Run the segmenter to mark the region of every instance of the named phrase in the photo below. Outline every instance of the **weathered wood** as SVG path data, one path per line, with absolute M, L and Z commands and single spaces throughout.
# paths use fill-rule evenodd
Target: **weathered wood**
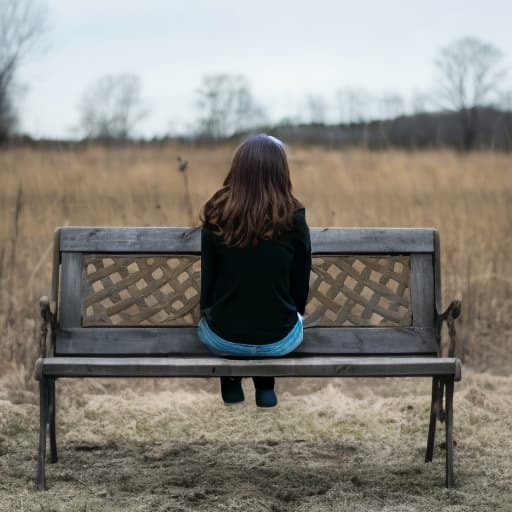
M 143 255 L 138 254 L 85 254 L 83 258 L 82 273 L 82 323 L 83 327 L 130 326 L 139 327 L 189 326 L 198 324 L 200 317 L 200 299 L 201 261 L 199 255 L 159 255 L 149 254 Z
M 60 297 L 60 311 L 59 324 L 61 328 L 79 327 L 81 323 L 80 318 L 81 287 L 81 276 L 82 254 L 78 253 L 63 252 L 62 255 L 61 278 Z
M 186 326 L 198 325 L 200 317 L 200 255 L 180 254 L 167 255 L 143 254 L 88 253 L 83 255 L 82 266 L 82 327 L 143 327 Z M 312 259 L 309 293 L 304 321 L 304 327 L 339 327 L 343 326 L 376 327 L 390 326 L 403 327 L 412 325 L 412 316 L 409 285 L 410 281 L 410 256 L 393 254 L 353 255 L 317 254 Z
M 50 304 L 52 313 L 56 314 L 58 309 L 58 301 L 59 279 L 59 268 L 61 255 L 60 254 L 60 234 L 61 228 L 56 228 L 54 232 L 52 274 L 51 283 L 50 300 Z
M 200 229 L 164 227 L 91 227 L 59 227 L 54 234 L 54 265 L 51 300 L 59 310 L 59 326 L 57 331 L 55 356 L 37 360 L 34 374 L 40 382 L 40 437 L 38 463 L 37 489 L 45 489 L 46 428 L 50 426 L 50 461 L 57 461 L 55 426 L 55 379 L 62 377 L 211 377 L 215 376 L 330 377 L 433 377 L 432 399 L 426 461 L 432 460 L 436 419 L 443 391 L 446 386 L 446 486 L 453 486 L 453 384 L 462 377 L 459 359 L 438 357 L 439 312 L 441 304 L 440 246 L 438 231 L 428 228 L 311 228 L 312 255 L 326 260 L 317 269 L 333 289 L 324 292 L 323 280 L 316 283 L 323 293 L 314 297 L 334 316 L 351 301 L 357 301 L 350 283 L 346 286 L 344 272 L 356 281 L 363 279 L 367 290 L 362 306 L 373 328 L 347 317 L 349 326 L 340 327 L 338 315 L 330 327 L 321 323 L 309 309 L 311 328 L 305 319 L 304 341 L 297 351 L 279 359 L 221 358 L 212 355 L 199 341 L 194 316 L 188 326 L 139 326 L 153 310 L 141 312 L 135 326 L 99 327 L 82 325 L 81 301 L 84 296 L 84 313 L 98 301 L 104 301 L 109 314 L 117 314 L 125 304 L 114 297 L 114 305 L 109 304 L 113 292 L 121 294 L 121 285 L 109 290 L 110 283 L 104 280 L 111 274 L 110 263 L 93 265 L 90 283 L 83 269 L 84 257 L 108 258 L 105 254 L 153 258 L 157 255 L 192 255 L 196 260 L 200 254 Z M 155 284 L 142 283 L 147 293 L 160 288 L 160 277 L 152 275 Z M 362 270 L 348 268 L 346 264 L 353 266 L 361 259 Z M 346 260 L 334 264 L 331 258 L 344 255 Z M 92 286 L 97 287 L 95 300 L 87 290 Z M 142 301 L 149 295 L 132 290 Z M 341 289 L 345 289 L 345 297 L 337 297 Z M 387 256 L 385 263 L 380 262 L 380 255 Z M 407 272 L 403 273 L 399 264 L 405 265 Z M 135 277 L 126 284 L 133 287 Z M 397 260 L 388 266 L 391 257 Z M 125 273 L 120 267 L 116 272 Z
M 434 326 L 434 273 L 432 253 L 425 254 L 411 254 L 411 276 L 410 283 L 411 297 L 413 316 L 413 326 L 418 327 L 430 327 Z
M 56 355 L 162 355 L 181 354 L 185 355 L 208 354 L 207 348 L 199 341 L 196 327 L 138 328 L 97 328 L 60 329 L 57 336 Z M 433 328 L 393 327 L 374 328 L 344 327 L 321 327 L 304 329 L 304 341 L 294 353 L 306 355 L 339 354 L 356 354 L 362 356 L 376 354 L 408 354 L 435 355 L 437 347 Z
M 212 357 L 168 358 L 108 358 L 52 357 L 43 359 L 43 375 L 50 377 L 199 377 L 226 376 L 273 376 L 290 377 L 294 376 L 315 377 L 423 377 L 437 375 L 444 376 L 449 375 L 453 377 L 457 374 L 457 360 L 453 358 L 408 357 L 390 358 L 385 357 L 373 358 L 321 357 L 256 359 L 230 359 L 211 356 Z
M 66 252 L 140 252 L 163 253 L 200 253 L 200 230 L 196 228 L 178 227 L 77 227 L 61 227 L 61 250 Z M 310 228 L 312 253 L 400 253 L 433 252 L 433 230 L 429 228 Z
M 314 228 L 310 229 L 312 249 L 313 253 L 319 252 L 330 253 L 344 253 L 348 254 L 359 253 L 402 253 L 433 252 L 433 237 L 431 228 L 326 228 Z
M 439 233 L 436 229 L 434 232 L 434 276 L 435 288 L 434 292 L 435 296 L 435 321 L 436 335 L 439 348 L 440 353 L 441 339 L 441 329 L 442 323 L 439 316 L 442 312 L 441 275 L 441 267 L 440 262 L 441 250 Z
M 138 252 L 161 253 L 200 253 L 200 230 L 196 228 L 182 227 L 104 227 L 71 226 L 61 228 L 61 250 L 76 252 L 125 252 L 129 253 Z
M 441 249 L 439 232 L 436 230 L 433 231 L 434 241 L 434 270 L 435 292 L 435 301 L 438 313 L 442 312 L 442 301 L 441 288 L 442 284 L 441 269 L 440 259 L 441 255 Z
M 410 295 L 410 255 L 387 255 L 360 255 L 317 254 L 312 259 L 309 293 L 305 311 L 304 326 L 333 327 L 349 326 L 368 327 L 381 327 L 386 326 L 403 327 L 412 325 L 412 317 Z

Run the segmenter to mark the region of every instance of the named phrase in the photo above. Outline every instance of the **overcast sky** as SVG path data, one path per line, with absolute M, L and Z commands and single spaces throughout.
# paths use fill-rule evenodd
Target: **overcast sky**
M 255 3 L 236 0 L 87 0 L 83 1 L 49 0 L 48 29 L 41 54 L 22 68 L 19 79 L 26 89 L 21 100 L 21 128 L 34 136 L 64 137 L 77 136 L 78 113 L 77 104 L 84 89 L 99 76 L 109 73 L 131 72 L 141 76 L 144 93 L 152 114 L 140 125 L 139 134 L 148 136 L 187 129 L 196 117 L 194 94 L 203 75 L 210 73 L 242 73 L 249 79 L 252 91 L 274 122 L 283 117 L 307 117 L 305 98 L 308 94 L 322 95 L 335 116 L 335 90 L 344 87 L 361 87 L 377 95 L 398 92 L 407 98 L 433 87 L 434 81 L 433 60 L 440 47 L 459 37 L 471 35 L 493 43 L 505 52 L 510 63 L 512 48 L 512 0 L 261 0 Z

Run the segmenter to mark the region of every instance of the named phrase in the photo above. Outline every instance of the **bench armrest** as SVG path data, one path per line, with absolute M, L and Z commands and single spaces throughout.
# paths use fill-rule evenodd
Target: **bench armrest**
M 48 355 L 47 344 L 48 330 L 49 326 L 51 330 L 51 335 L 52 343 L 56 332 L 56 314 L 51 311 L 49 300 L 47 296 L 41 296 L 39 300 L 40 311 L 42 320 L 40 330 L 39 355 L 42 359 Z M 52 345 L 53 348 L 53 342 Z
M 438 321 L 437 321 L 439 341 L 440 344 L 441 339 L 441 331 L 443 322 L 446 322 L 450 339 L 447 357 L 454 357 L 456 346 L 456 338 L 455 319 L 460 316 L 462 309 L 462 304 L 460 299 L 454 299 L 449 305 L 444 312 L 441 313 L 437 310 Z

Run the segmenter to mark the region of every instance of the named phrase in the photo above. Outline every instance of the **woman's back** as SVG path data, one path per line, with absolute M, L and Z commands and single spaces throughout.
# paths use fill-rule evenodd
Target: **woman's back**
M 311 250 L 309 232 L 305 217 L 305 211 L 303 207 L 295 212 L 292 230 L 274 240 L 260 240 L 256 247 L 228 247 L 220 236 L 215 234 L 207 225 L 202 229 L 202 279 L 201 310 L 212 330 L 217 334 L 227 340 L 241 343 L 258 344 L 272 343 L 284 337 L 292 328 L 297 320 L 297 311 L 303 315 L 309 287 L 308 281 L 311 262 Z

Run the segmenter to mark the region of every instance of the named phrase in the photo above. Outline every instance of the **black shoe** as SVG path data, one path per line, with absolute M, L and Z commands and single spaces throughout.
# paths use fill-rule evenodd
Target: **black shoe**
M 255 397 L 256 403 L 258 407 L 273 407 L 277 405 L 278 401 L 274 389 L 260 389 L 256 388 Z
M 221 393 L 224 403 L 229 405 L 244 402 L 244 395 L 241 383 L 241 377 L 221 377 Z

